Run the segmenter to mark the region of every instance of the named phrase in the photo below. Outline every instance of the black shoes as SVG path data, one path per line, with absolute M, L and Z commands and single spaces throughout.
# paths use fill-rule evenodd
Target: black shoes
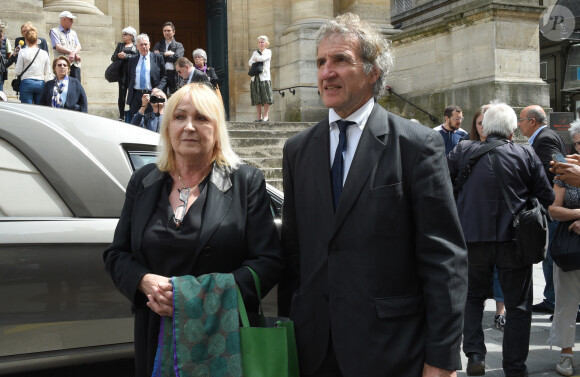
M 468 376 L 480 376 L 485 375 L 485 356 L 477 353 L 470 353 L 468 356 L 468 361 L 467 365 L 466 372 Z
M 553 308 L 549 308 L 545 302 L 546 301 L 542 301 L 541 303 L 536 304 L 532 306 L 532 311 L 534 312 L 538 312 L 552 314 L 554 313 L 554 309 Z

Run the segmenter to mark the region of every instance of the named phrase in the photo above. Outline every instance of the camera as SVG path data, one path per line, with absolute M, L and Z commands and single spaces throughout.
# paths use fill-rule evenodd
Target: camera
M 150 103 L 154 104 L 155 103 L 165 103 L 165 98 L 159 96 L 151 95 L 150 96 Z

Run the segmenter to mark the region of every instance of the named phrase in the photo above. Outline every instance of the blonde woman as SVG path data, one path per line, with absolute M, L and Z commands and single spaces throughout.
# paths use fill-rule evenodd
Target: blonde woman
M 249 66 L 256 62 L 263 62 L 263 71 L 257 76 L 252 77 L 250 86 L 252 106 L 256 106 L 257 112 L 257 117 L 256 122 L 267 122 L 269 119 L 269 107 L 274 103 L 270 72 L 270 66 L 272 54 L 271 50 L 268 48 L 270 44 L 268 37 L 264 35 L 257 37 L 258 46 L 258 50 L 254 51 L 249 61 Z M 264 111 L 262 114 L 262 107 L 263 106 Z

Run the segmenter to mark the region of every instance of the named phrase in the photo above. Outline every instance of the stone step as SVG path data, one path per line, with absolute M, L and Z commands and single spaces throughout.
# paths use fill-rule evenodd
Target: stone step
M 264 147 L 268 147 L 272 148 L 275 147 L 279 148 L 281 153 L 283 147 L 286 140 L 286 138 L 254 138 L 256 139 L 248 138 L 231 138 L 230 140 L 233 148 L 236 150 L 241 148 Z
M 278 156 L 274 157 L 258 157 L 260 158 L 253 157 L 249 157 L 243 158 L 244 162 L 250 165 L 260 168 L 280 168 L 282 165 L 282 156 Z
M 249 130 L 281 130 L 288 131 L 293 130 L 298 132 L 312 126 L 317 123 L 301 122 L 242 122 L 235 121 L 231 122 L 228 122 L 228 130 L 238 130 L 242 129 Z
M 282 148 L 278 147 L 250 147 L 240 148 L 233 146 L 234 151 L 242 158 L 246 159 L 247 158 L 269 158 L 282 157 Z
M 231 139 L 250 138 L 248 139 L 269 138 L 279 138 L 286 139 L 298 133 L 300 131 L 292 130 L 257 130 L 239 129 L 234 130 L 230 130 L 229 135 Z

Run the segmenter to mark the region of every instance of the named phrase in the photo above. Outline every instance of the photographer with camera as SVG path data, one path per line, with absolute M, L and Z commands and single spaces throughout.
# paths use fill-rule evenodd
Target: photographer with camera
M 164 109 L 167 98 L 165 94 L 162 90 L 155 88 L 151 94 L 142 94 L 142 106 L 132 119 L 131 124 L 145 128 L 155 132 L 159 132 L 159 130 L 163 116 Z M 147 107 L 151 107 L 153 111 L 147 111 Z

